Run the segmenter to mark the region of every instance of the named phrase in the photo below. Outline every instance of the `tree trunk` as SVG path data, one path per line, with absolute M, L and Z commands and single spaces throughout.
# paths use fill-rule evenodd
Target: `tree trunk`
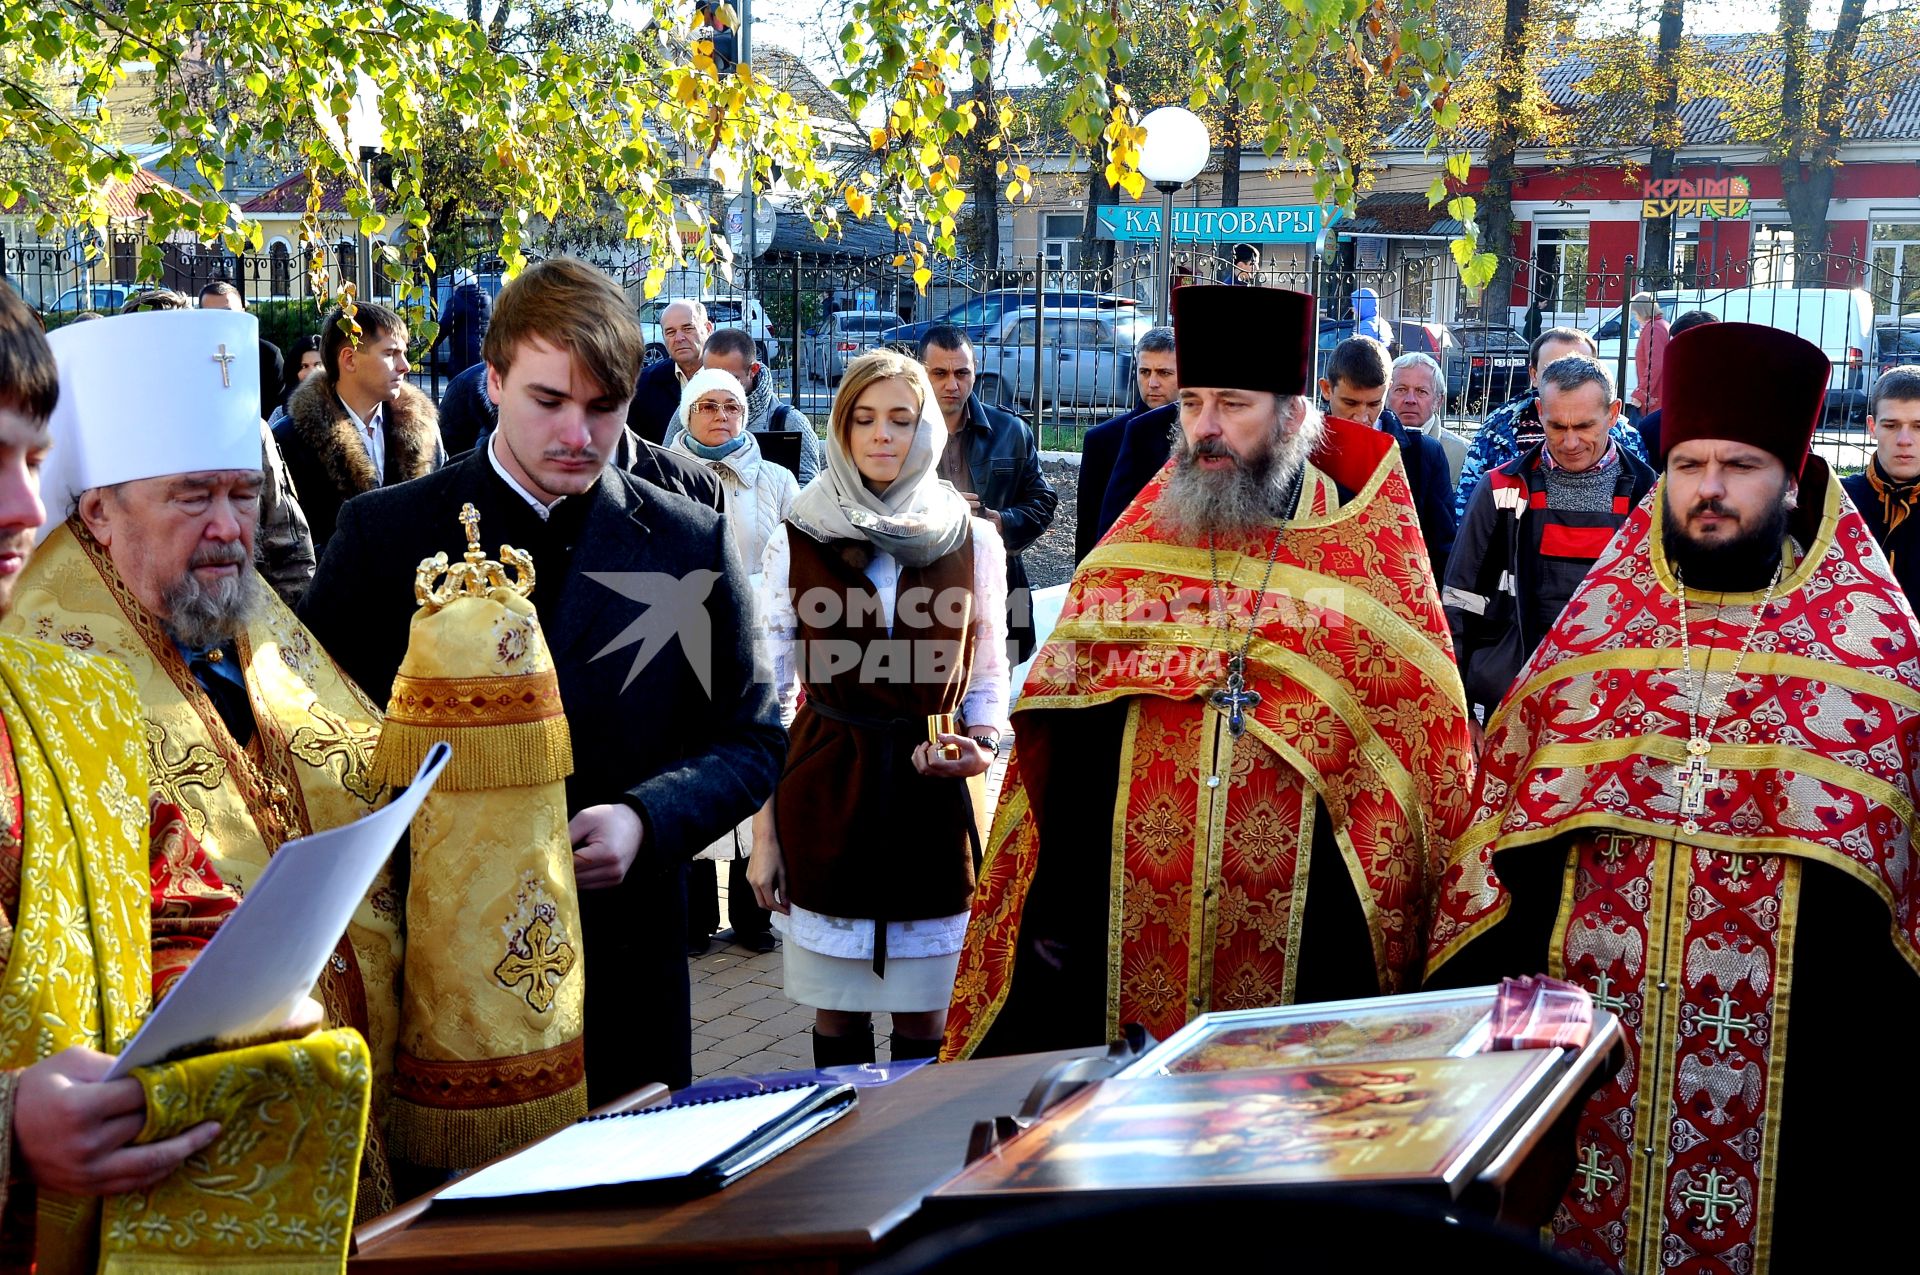
M 1222 207 L 1236 207 L 1240 205 L 1241 166 L 1242 150 L 1244 143 L 1240 111 L 1239 95 L 1237 89 L 1228 96 L 1224 109 L 1222 135 L 1219 144 L 1221 148 L 1221 190 L 1220 203 Z
M 1809 26 L 1810 0 L 1782 0 L 1779 32 L 1783 43 L 1781 117 L 1783 122 L 1779 162 L 1783 196 L 1794 234 L 1795 286 L 1820 287 L 1830 282 L 1828 207 L 1837 176 L 1856 48 L 1865 19 L 1865 0 L 1843 0 L 1820 68 L 1817 90 L 1808 82 L 1814 72 Z
M 1675 149 L 1680 141 L 1676 63 L 1683 29 L 1685 0 L 1662 0 L 1655 62 L 1658 96 L 1656 100 L 1648 178 L 1656 183 L 1673 176 Z M 1645 222 L 1641 275 L 1647 288 L 1658 288 L 1672 282 L 1672 216 Z M 1627 280 L 1622 291 L 1629 297 L 1635 290 L 1634 281 Z
M 1496 270 L 1482 301 L 1482 317 L 1491 322 L 1507 322 L 1518 262 L 1515 255 L 1512 198 L 1517 177 L 1518 121 L 1526 76 L 1531 73 L 1527 57 L 1530 0 L 1505 0 L 1505 15 L 1497 72 L 1493 117 L 1486 150 L 1488 175 L 1478 199 L 1478 219 L 1483 247 L 1496 255 Z
M 1081 242 L 1081 266 L 1087 269 L 1104 270 L 1112 267 L 1115 255 L 1114 240 L 1099 238 L 1098 209 L 1117 204 L 1116 190 L 1106 179 L 1104 162 L 1100 144 L 1097 140 L 1088 153 L 1088 193 Z M 1110 86 L 1121 85 L 1122 77 L 1110 48 L 1106 63 L 1106 77 Z
M 987 144 L 999 131 L 992 65 L 996 49 L 991 29 L 975 30 L 968 27 L 965 40 L 987 64 L 988 75 L 973 77 L 970 98 L 975 107 L 977 121 L 967 140 L 968 181 L 971 215 L 961 231 L 968 253 L 986 270 L 1000 267 L 999 220 L 999 181 L 996 171 L 996 152 L 987 149 Z

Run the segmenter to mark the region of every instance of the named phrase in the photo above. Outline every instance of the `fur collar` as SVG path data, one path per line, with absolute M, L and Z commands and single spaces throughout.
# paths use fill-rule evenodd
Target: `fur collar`
M 381 486 L 369 456 L 345 410 L 324 374 L 317 374 L 300 384 L 288 401 L 287 409 L 292 435 L 314 455 L 343 500 Z M 429 397 L 410 384 L 403 384 L 397 397 L 385 405 L 385 485 L 395 485 L 432 472 L 439 449 L 437 411 Z

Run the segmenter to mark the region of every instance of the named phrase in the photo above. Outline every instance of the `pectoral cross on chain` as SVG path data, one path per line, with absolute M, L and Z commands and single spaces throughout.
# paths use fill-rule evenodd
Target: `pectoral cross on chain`
M 1717 787 L 1722 773 L 1717 769 L 1707 767 L 1704 740 L 1689 744 L 1690 758 L 1681 768 L 1677 777 L 1679 788 L 1679 809 L 1681 814 L 1692 816 L 1704 814 L 1706 810 L 1706 793 L 1709 787 Z M 1694 743 L 1703 744 L 1696 752 Z
M 218 348 L 218 352 L 210 358 L 220 364 L 223 388 L 230 388 L 230 366 L 237 356 L 228 353 L 223 343 Z
M 1245 732 L 1244 710 L 1259 706 L 1262 697 L 1258 692 L 1245 688 L 1245 656 L 1235 655 L 1229 658 L 1226 683 L 1224 689 L 1214 692 L 1209 698 L 1209 703 L 1226 715 L 1230 735 L 1237 738 Z

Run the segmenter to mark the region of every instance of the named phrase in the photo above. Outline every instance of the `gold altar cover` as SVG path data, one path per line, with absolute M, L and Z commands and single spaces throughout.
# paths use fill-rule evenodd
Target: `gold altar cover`
M 531 603 L 531 560 L 507 546 L 500 555 L 518 570 L 514 581 L 478 547 L 478 517 L 468 505 L 462 516 L 470 543 L 464 562 L 449 567 L 444 553 L 420 564 L 415 588 L 419 601 L 373 769 L 381 783 L 406 784 L 435 742 L 449 741 L 453 757 L 412 823 L 412 865 L 407 908 L 410 933 L 391 1126 L 391 1150 L 404 1161 L 441 1168 L 468 1168 L 540 1137 L 587 1113 L 582 1037 L 584 974 L 564 783 L 573 758 L 554 668 Z
M 132 671 L 141 705 L 114 730 L 142 729 L 152 794 L 178 806 L 223 881 L 243 894 L 286 840 L 353 822 L 385 802 L 388 790 L 372 778 L 371 760 L 382 717 L 268 587 L 259 587 L 258 609 L 236 643 L 257 728 L 247 747 L 237 744 L 157 619 L 139 603 L 82 524 L 71 518 L 36 550 L 17 586 L 15 605 L 0 623 L 0 632 L 28 636 L 115 661 Z M 374 1123 L 359 1201 L 364 1216 L 376 1215 L 395 1203 L 379 1129 L 398 1030 L 402 946 L 400 900 L 388 867 L 381 870 L 314 991 L 327 1011 L 327 1026 L 355 1027 L 369 1043 L 374 1079 Z
M 125 670 L 45 643 L 0 636 L 0 712 L 8 724 L 24 810 L 20 906 L 12 946 L 0 978 L 0 1067 L 18 1069 L 75 1044 L 117 1053 L 149 1010 L 146 759 L 129 725 L 140 720 L 140 706 Z M 309 1042 L 273 1044 L 135 1073 L 149 1093 L 148 1141 L 211 1117 L 224 1125 L 221 1138 L 150 1192 L 108 1200 L 109 1222 L 139 1213 L 153 1220 L 137 1232 L 107 1236 L 105 1269 L 123 1275 L 149 1269 L 141 1255 L 164 1251 L 168 1269 L 260 1270 L 256 1252 L 178 1229 L 178 1220 L 201 1215 L 191 1178 L 220 1163 L 225 1181 L 275 1182 L 273 1195 L 246 1189 L 223 1200 L 222 1215 L 240 1232 L 277 1235 L 275 1271 L 294 1275 L 343 1269 L 369 1088 L 364 1046 L 350 1033 L 338 1033 L 333 1053 L 358 1053 L 359 1069 L 299 1068 Z M 42 1192 L 38 1201 L 36 1269 L 44 1275 L 67 1275 L 92 1268 L 100 1231 L 100 1201 Z M 298 1072 L 303 1089 L 282 1095 L 217 1087 L 205 1091 L 186 1123 L 168 1123 L 175 1077 L 227 1071 L 236 1066 Z M 356 1119 L 330 1121 L 303 1139 L 286 1138 L 297 1111 L 354 1108 Z M 331 1230 L 323 1222 L 334 1211 L 318 1187 L 330 1176 L 344 1179 L 345 1215 Z M 269 1168 L 260 1151 L 277 1145 L 281 1162 Z

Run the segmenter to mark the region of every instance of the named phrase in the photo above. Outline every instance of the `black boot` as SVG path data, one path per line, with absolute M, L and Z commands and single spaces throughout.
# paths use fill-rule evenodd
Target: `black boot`
M 939 1039 L 928 1040 L 910 1037 L 896 1032 L 889 1035 L 892 1062 L 902 1062 L 919 1059 L 930 1059 L 937 1058 L 943 1042 Z
M 834 1066 L 872 1064 L 877 1059 L 872 1026 L 870 1022 L 845 1035 L 830 1035 L 822 1033 L 817 1027 L 812 1031 L 815 1067 L 822 1068 Z

